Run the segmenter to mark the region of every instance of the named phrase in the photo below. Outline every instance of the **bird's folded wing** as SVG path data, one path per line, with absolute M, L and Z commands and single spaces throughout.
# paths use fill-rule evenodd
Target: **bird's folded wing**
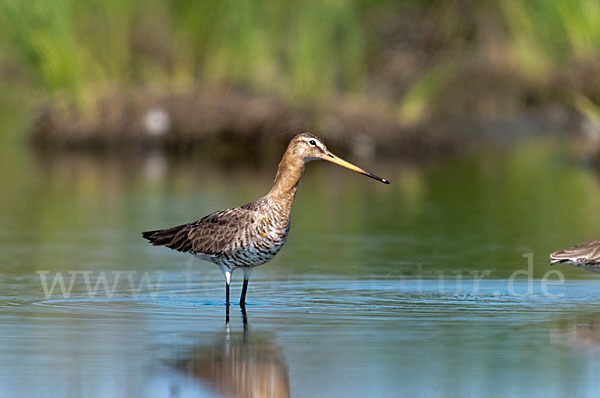
M 600 240 L 591 240 L 593 241 L 588 241 L 567 249 L 554 252 L 550 254 L 551 263 L 564 262 L 584 264 L 600 262 Z
M 173 227 L 167 229 L 144 232 L 143 236 L 156 246 L 165 246 L 178 251 L 187 252 L 194 254 L 217 255 L 221 254 L 226 247 L 235 240 L 239 233 L 241 226 L 248 222 L 248 220 L 251 216 L 250 211 L 239 208 L 235 208 L 219 211 L 208 215 L 198 221 Z

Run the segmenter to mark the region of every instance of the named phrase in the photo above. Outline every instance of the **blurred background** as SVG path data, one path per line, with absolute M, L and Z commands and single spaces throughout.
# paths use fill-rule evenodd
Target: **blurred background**
M 483 140 L 504 141 L 538 132 L 585 132 L 595 135 L 600 124 L 600 4 L 593 0 L 472 1 L 400 0 L 374 0 L 206 1 L 111 0 L 82 2 L 73 0 L 19 2 L 4 0 L 0 4 L 0 60 L 2 124 L 15 123 L 2 134 L 33 142 L 44 149 L 132 150 L 141 151 L 156 147 L 229 156 L 256 156 L 256 150 L 278 154 L 292 134 L 307 129 L 356 154 L 423 157 L 457 151 Z

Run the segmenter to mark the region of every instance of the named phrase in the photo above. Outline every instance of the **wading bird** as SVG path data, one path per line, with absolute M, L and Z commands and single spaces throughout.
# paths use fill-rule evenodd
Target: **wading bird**
M 264 197 L 245 205 L 215 212 L 197 221 L 165 229 L 145 232 L 141 234 L 155 246 L 164 246 L 179 251 L 189 253 L 201 259 L 215 263 L 220 267 L 225 277 L 227 314 L 229 306 L 229 290 L 232 271 L 240 267 L 245 274 L 240 301 L 240 306 L 244 307 L 249 278 L 253 267 L 261 265 L 269 261 L 280 251 L 286 240 L 290 227 L 290 216 L 298 185 L 306 164 L 313 160 L 326 160 L 367 176 L 386 184 L 389 182 L 346 161 L 331 153 L 320 139 L 311 134 L 303 133 L 292 138 L 279 164 L 273 187 Z
M 596 272 L 600 272 L 600 240 L 592 240 L 577 245 L 567 249 L 554 252 L 550 254 L 551 264 L 562 263 L 566 263 L 582 267 Z

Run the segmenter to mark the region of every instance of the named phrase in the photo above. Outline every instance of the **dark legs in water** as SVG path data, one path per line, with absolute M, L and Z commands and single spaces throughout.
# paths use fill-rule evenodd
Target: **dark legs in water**
M 245 300 L 248 284 L 248 279 L 244 279 L 241 296 L 240 301 L 240 306 L 244 308 L 245 306 Z
M 248 284 L 249 279 L 251 274 L 252 268 L 243 268 L 244 275 L 244 279 L 241 296 L 240 299 L 240 306 L 245 309 L 245 301 Z
M 226 322 L 228 325 L 229 321 L 229 304 L 230 288 L 231 272 L 229 271 L 224 271 L 224 273 L 226 281 Z
M 240 301 L 240 306 L 244 315 L 244 319 L 246 318 L 245 313 L 245 301 L 248 285 L 249 278 L 252 270 L 251 268 L 243 268 L 244 274 L 244 279 Z M 229 323 L 229 311 L 230 299 L 229 301 L 230 291 L 231 271 L 224 269 L 223 270 L 226 282 L 226 323 Z
M 229 306 L 229 302 L 230 288 L 230 284 L 228 283 L 226 283 L 226 306 Z
M 245 306 L 241 306 L 242 318 L 243 323 L 244 331 L 246 331 L 248 327 L 248 322 L 246 310 Z

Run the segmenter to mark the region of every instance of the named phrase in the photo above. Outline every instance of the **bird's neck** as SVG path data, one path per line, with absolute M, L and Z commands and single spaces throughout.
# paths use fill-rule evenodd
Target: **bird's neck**
M 284 155 L 279 165 L 274 184 L 269 194 L 271 197 L 277 197 L 282 199 L 287 198 L 293 199 L 295 195 L 299 181 L 304 171 L 304 167 L 305 165 L 304 160 L 295 155 L 288 149 Z

